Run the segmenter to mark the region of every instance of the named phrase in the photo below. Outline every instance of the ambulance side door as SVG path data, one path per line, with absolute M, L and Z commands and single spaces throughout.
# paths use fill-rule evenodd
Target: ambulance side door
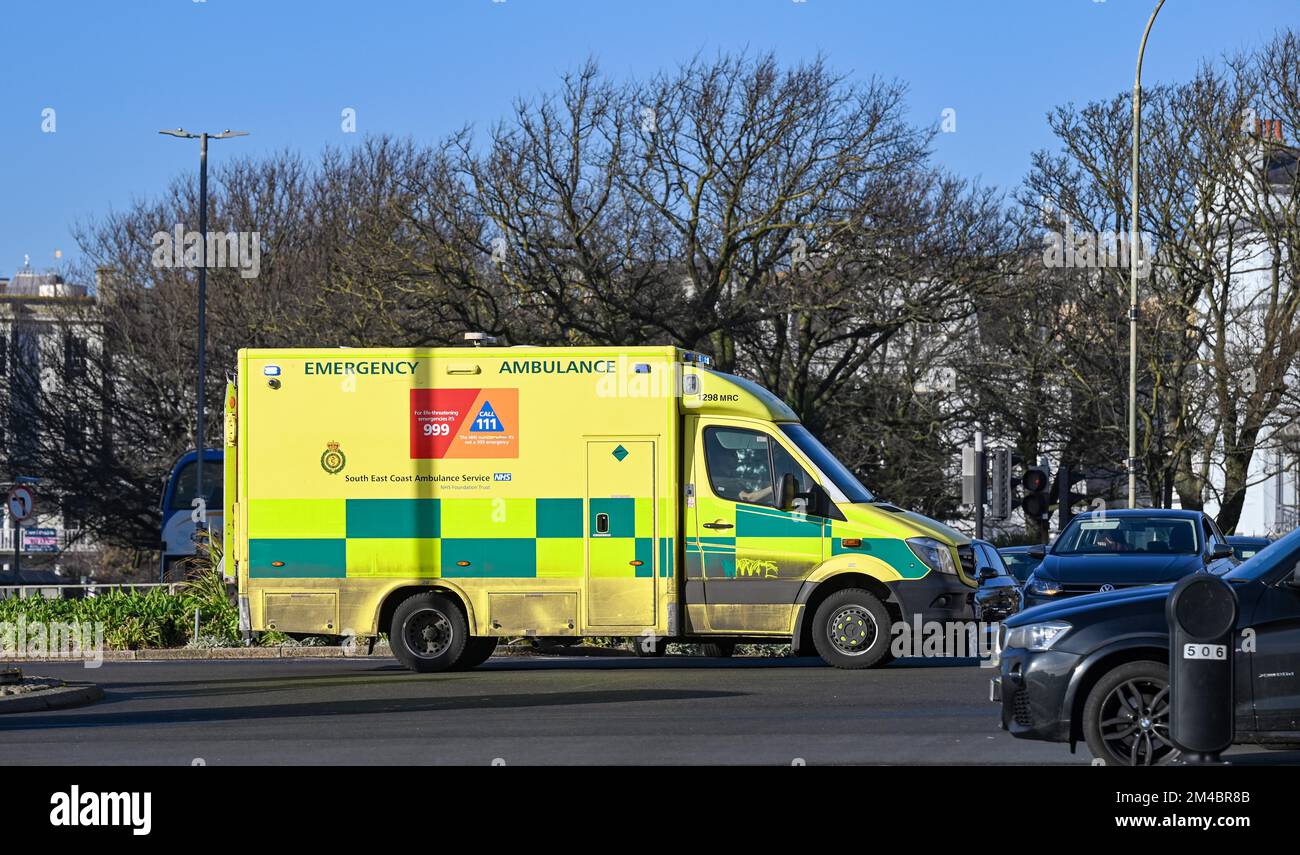
M 814 481 L 769 423 L 701 416 L 692 420 L 694 507 L 687 506 L 688 561 L 688 585 L 692 570 L 697 577 L 696 590 L 702 590 L 710 630 L 724 632 L 787 632 L 796 597 L 805 577 L 822 561 L 825 520 L 807 512 L 807 499 Z M 795 476 L 797 498 L 793 510 L 781 510 L 777 502 L 784 474 Z

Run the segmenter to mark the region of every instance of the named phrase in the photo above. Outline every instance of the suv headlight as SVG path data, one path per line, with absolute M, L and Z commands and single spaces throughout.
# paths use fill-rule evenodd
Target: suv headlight
M 927 537 L 908 538 L 906 542 L 917 557 L 932 570 L 942 573 L 957 575 L 957 567 L 951 550 L 948 546 L 933 538 Z
M 1069 623 L 1058 621 L 1033 623 L 1015 627 L 1008 629 L 1005 647 L 1041 652 L 1050 649 L 1056 641 L 1071 628 Z
M 1046 596 L 1052 596 L 1062 593 L 1063 589 L 1062 583 L 1056 580 L 1040 578 L 1036 576 L 1031 579 L 1027 588 L 1029 593 Z

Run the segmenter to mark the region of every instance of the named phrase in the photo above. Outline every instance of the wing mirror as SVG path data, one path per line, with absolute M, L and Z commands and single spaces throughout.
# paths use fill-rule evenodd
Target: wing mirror
M 1232 557 L 1234 554 L 1231 544 L 1219 543 L 1213 545 L 1210 555 L 1210 560 L 1219 560 Z
M 1040 560 L 1044 559 L 1046 555 L 1046 545 L 1033 545 L 1028 548 L 1026 554 L 1033 559 Z
M 792 473 L 787 472 L 781 477 L 778 506 L 782 510 L 788 512 L 794 510 L 794 503 L 797 496 L 797 485 L 795 477 Z
M 982 583 L 997 578 L 998 574 L 995 568 L 986 565 L 979 568 L 978 575 L 978 580 Z

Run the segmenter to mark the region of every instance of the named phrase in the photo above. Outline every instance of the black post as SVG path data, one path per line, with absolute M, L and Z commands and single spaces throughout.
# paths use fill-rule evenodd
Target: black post
M 1070 469 L 1068 464 L 1062 461 L 1057 473 L 1058 495 L 1058 531 L 1063 532 L 1071 520 L 1073 515 L 1070 504 L 1071 484 Z
M 1235 645 L 1234 638 L 1239 610 L 1236 592 L 1230 584 L 1219 577 L 1208 573 L 1197 573 L 1185 577 L 1175 586 L 1166 602 L 1166 615 L 1170 636 L 1170 682 L 1167 708 L 1169 741 L 1182 751 L 1184 763 L 1211 764 L 1220 762 L 1220 753 L 1231 745 L 1235 736 Z M 1158 726 L 1161 710 L 1141 711 L 1142 715 L 1133 723 L 1144 730 Z
M 20 541 L 21 537 L 20 522 L 16 517 L 12 517 L 14 546 L 13 544 L 13 567 L 15 584 L 21 585 L 20 560 Z
M 202 243 L 198 285 L 198 327 L 196 447 L 197 453 L 195 487 L 195 497 L 204 501 L 203 484 L 205 449 L 204 429 L 205 425 L 206 319 L 207 219 L 207 163 L 208 133 L 200 134 L 201 147 L 199 223 Z M 207 518 L 205 505 L 197 528 L 206 528 Z

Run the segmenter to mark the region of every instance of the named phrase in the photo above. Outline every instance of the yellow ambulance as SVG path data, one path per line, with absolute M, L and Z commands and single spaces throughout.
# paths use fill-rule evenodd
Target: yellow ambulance
M 416 671 L 463 669 L 485 662 L 503 636 L 576 641 L 585 636 L 633 637 L 641 653 L 659 655 L 669 640 L 713 644 L 724 654 L 740 642 L 791 642 L 797 655 L 818 655 L 839 668 L 862 668 L 888 662 L 893 624 L 966 618 L 975 584 L 970 540 L 952 528 L 876 499 L 800 422 L 782 400 L 750 381 L 710 369 L 707 358 L 672 347 L 598 348 L 477 347 L 418 349 L 241 349 L 225 412 L 225 572 L 236 579 L 245 630 L 366 637 L 385 632 L 398 660 Z

